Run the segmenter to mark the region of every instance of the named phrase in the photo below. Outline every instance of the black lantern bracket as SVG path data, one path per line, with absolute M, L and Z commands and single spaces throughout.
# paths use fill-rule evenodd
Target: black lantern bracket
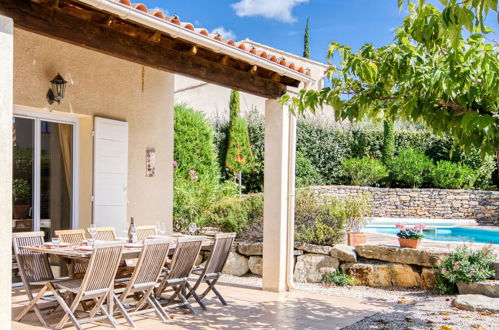
M 48 90 L 47 95 L 47 100 L 50 105 L 56 102 L 60 105 L 61 101 L 64 97 L 65 90 L 67 82 L 62 76 L 58 73 L 51 82 L 52 88 Z

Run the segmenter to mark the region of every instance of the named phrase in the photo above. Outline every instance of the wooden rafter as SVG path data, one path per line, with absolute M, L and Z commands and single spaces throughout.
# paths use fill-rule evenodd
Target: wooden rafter
M 277 75 L 270 71 L 226 56 L 221 58 L 218 54 L 178 38 L 174 38 L 142 26 L 136 25 L 109 14 L 100 12 L 69 0 L 1 0 L 0 5 L 0 13 L 13 18 L 14 23 L 17 27 L 126 60 L 161 70 L 181 74 L 212 83 L 239 90 L 267 98 L 278 98 L 286 92 L 286 86 L 298 87 L 299 81 L 290 78 Z

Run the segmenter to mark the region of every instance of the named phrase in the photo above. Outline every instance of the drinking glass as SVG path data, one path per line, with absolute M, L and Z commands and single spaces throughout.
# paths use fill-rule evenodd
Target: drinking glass
M 60 244 L 60 242 L 61 242 L 59 237 L 52 237 L 52 243 L 54 248 L 58 248 Z
M 189 225 L 188 230 L 191 235 L 192 235 L 196 232 L 197 228 L 197 226 L 195 222 L 191 222 Z
M 160 225 L 159 232 L 161 235 L 165 235 L 167 232 L 167 224 L 165 222 L 161 222 Z
M 90 227 L 88 229 L 89 234 L 91 235 L 92 239 L 95 239 L 95 234 L 96 236 L 97 229 L 95 225 L 96 224 L 90 224 Z

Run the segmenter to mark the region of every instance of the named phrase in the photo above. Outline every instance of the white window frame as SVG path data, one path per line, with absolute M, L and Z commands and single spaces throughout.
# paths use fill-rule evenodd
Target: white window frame
M 73 168 L 72 181 L 71 223 L 71 229 L 79 228 L 79 184 L 80 132 L 80 122 L 79 118 L 74 116 L 51 113 L 32 111 L 16 107 L 13 112 L 14 117 L 29 119 L 34 120 L 35 125 L 34 132 L 35 139 L 34 144 L 34 151 L 33 186 L 34 190 L 33 197 L 33 231 L 40 231 L 40 188 L 41 170 L 40 166 L 41 150 L 41 145 L 40 141 L 41 133 L 41 121 L 46 121 L 64 124 L 68 124 L 73 126 L 73 137 L 72 164 Z

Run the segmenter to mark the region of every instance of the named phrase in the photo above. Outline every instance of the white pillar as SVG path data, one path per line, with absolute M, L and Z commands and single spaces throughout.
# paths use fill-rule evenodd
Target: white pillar
M 3 265 L 0 275 L 0 300 L 2 303 L 0 310 L 0 329 L 10 329 L 11 321 L 11 257 L 12 207 L 12 131 L 13 109 L 13 19 L 0 15 L 0 174 L 0 216 L 0 257 L 0 264 Z
M 286 290 L 287 220 L 288 169 L 289 115 L 288 109 L 282 106 L 278 100 L 267 100 L 265 114 L 265 155 L 264 184 L 264 219 L 263 242 L 263 290 L 279 292 Z

